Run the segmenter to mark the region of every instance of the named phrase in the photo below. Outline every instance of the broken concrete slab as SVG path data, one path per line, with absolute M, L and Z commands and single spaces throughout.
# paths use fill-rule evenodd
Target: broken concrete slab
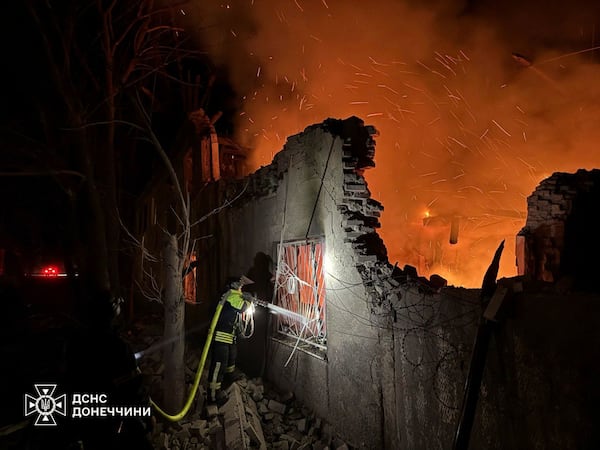
M 250 438 L 251 442 L 252 442 L 258 445 L 260 449 L 266 448 L 266 442 L 264 441 L 264 437 L 262 434 L 262 429 L 260 433 L 257 430 L 253 425 L 249 423 L 245 431 L 247 431 L 246 432 Z
M 193 421 L 189 428 L 189 429 L 191 436 L 199 437 L 204 438 L 208 433 L 208 424 L 207 420 L 201 419 Z
M 273 400 L 269 400 L 268 405 L 267 405 L 270 410 L 276 412 L 280 414 L 285 414 L 286 409 L 286 405 L 277 401 Z
M 267 449 L 258 412 L 254 402 L 247 392 L 241 388 L 239 384 L 235 381 L 227 390 L 229 397 L 228 401 L 218 410 L 222 414 L 225 431 L 225 445 L 227 449 L 233 450 L 254 448 Z
M 305 418 L 301 419 L 296 421 L 296 426 L 299 432 L 303 433 L 306 432 L 307 424 L 307 419 Z
M 257 410 L 256 405 L 248 396 L 244 399 L 246 402 L 246 419 L 247 421 L 246 432 L 250 438 L 251 442 L 259 447 L 261 450 L 266 449 L 266 443 L 262 427 L 260 416 Z
M 246 417 L 244 403 L 237 383 L 233 383 L 226 391 L 229 397 L 227 402 L 219 408 L 219 412 L 223 417 L 223 421 L 225 432 L 225 442 L 226 448 L 234 450 L 249 449 L 249 438 L 246 433 Z
M 164 433 L 160 433 L 159 439 L 158 440 L 159 444 L 158 449 L 161 450 L 167 450 L 171 449 L 169 444 L 170 438 L 168 434 Z
M 289 442 L 284 440 L 283 440 L 273 443 L 272 448 L 275 450 L 289 450 Z

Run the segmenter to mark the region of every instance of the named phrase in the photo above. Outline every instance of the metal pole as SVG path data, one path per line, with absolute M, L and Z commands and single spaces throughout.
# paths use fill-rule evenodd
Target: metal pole
M 478 400 L 481 383 L 485 366 L 486 359 L 492 328 L 492 324 L 487 320 L 482 317 L 478 329 L 473 349 L 469 370 L 467 377 L 460 419 L 457 428 L 453 448 L 455 450 L 467 450 L 468 448 Z
M 473 347 L 469 369 L 466 381 L 461 414 L 454 438 L 453 450 L 468 450 L 469 442 L 474 421 L 481 383 L 485 366 L 487 353 L 490 339 L 494 323 L 481 315 L 477 333 Z M 504 239 L 496 251 L 491 263 L 484 276 L 481 292 L 481 302 L 482 308 L 486 307 L 496 290 L 497 285 L 496 280 L 501 256 L 504 246 Z

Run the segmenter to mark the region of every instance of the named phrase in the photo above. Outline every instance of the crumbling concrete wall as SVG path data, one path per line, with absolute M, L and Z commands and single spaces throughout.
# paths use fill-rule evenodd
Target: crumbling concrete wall
M 600 412 L 596 406 L 600 400 L 600 388 L 594 380 L 600 379 L 600 364 L 596 356 L 600 335 L 593 319 L 600 313 L 600 295 L 574 291 L 565 293 L 560 286 L 516 277 L 498 281 L 508 291 L 489 346 L 469 448 L 499 450 L 522 448 L 565 449 L 600 448 L 600 433 L 597 428 Z M 414 448 L 441 449 L 451 448 L 460 416 L 466 377 L 468 372 L 474 340 L 482 311 L 478 289 L 445 288 L 435 291 L 415 280 L 402 281 L 402 276 L 395 276 L 401 283 L 402 298 L 392 304 L 395 320 L 393 324 L 394 346 L 395 427 L 385 430 L 394 440 L 394 448 L 410 449 Z M 394 390 L 384 391 L 384 399 L 394 394 Z
M 331 423 L 335 430 L 355 445 L 373 448 L 382 446 L 382 426 L 384 413 L 381 408 L 382 389 L 381 384 L 385 347 L 380 344 L 386 338 L 372 321 L 371 300 L 366 291 L 359 269 L 385 259 L 385 248 L 374 231 L 379 225 L 378 219 L 382 206 L 371 198 L 361 171 L 373 165 L 375 130 L 355 117 L 343 121 L 329 120 L 288 139 L 283 150 L 276 155 L 272 163 L 233 185 L 224 182 L 215 188 L 222 192 L 229 189 L 228 199 L 239 196 L 227 214 L 206 223 L 205 230 L 217 235 L 218 263 L 222 275 L 247 273 L 256 255 L 263 252 L 276 260 L 276 244 L 281 241 L 300 240 L 312 237 L 324 237 L 326 256 L 325 265 L 327 340 L 327 350 L 311 349 L 294 349 L 295 342 L 282 339 L 269 340 L 269 354 L 267 362 L 267 376 L 282 388 L 293 391 L 301 401 Z M 250 353 L 260 345 L 260 339 L 240 344 L 241 353 Z M 260 328 L 266 322 L 259 311 L 257 319 Z
M 600 438 L 594 427 L 598 420 L 597 410 L 591 406 L 600 400 L 600 390 L 590 381 L 600 376 L 600 366 L 593 354 L 600 336 L 586 316 L 595 317 L 600 308 L 600 301 L 592 272 L 597 274 L 598 235 L 599 171 L 581 171 L 574 174 L 555 174 L 540 185 L 528 200 L 529 212 L 526 226 L 520 234 L 526 241 L 528 277 L 500 281 L 509 291 L 489 348 L 470 448 L 502 449 L 523 448 L 596 448 Z M 427 285 L 411 267 L 393 278 L 402 282 L 398 299 L 388 296 L 394 315 L 394 357 L 398 448 L 450 448 L 459 419 L 463 393 L 477 326 L 482 312 L 478 291 L 450 288 L 436 290 L 433 276 Z M 542 281 L 562 281 L 551 285 Z
M 374 165 L 374 130 L 354 118 L 344 121 L 328 121 L 289 138 L 283 150 L 276 155 L 272 163 L 236 184 L 220 188 L 229 190 L 228 199 L 241 195 L 218 225 L 220 266 L 226 266 L 231 274 L 246 273 L 255 255 L 262 251 L 276 258 L 275 247 L 277 242 L 324 235 L 326 251 L 327 348 L 325 352 L 314 349 L 294 349 L 296 343 L 280 339 L 269 330 L 269 351 L 266 376 L 283 389 L 293 391 L 299 399 L 330 423 L 351 445 L 367 448 L 431 448 L 431 442 L 443 449 L 451 435 L 454 417 L 441 406 L 445 400 L 455 412 L 466 368 L 458 375 L 453 373 L 457 351 L 463 360 L 473 338 L 461 329 L 469 324 L 474 331 L 472 315 L 463 324 L 464 308 L 473 308 L 473 301 L 455 302 L 462 307 L 454 312 L 451 301 L 440 300 L 439 289 L 446 284 L 440 277 L 422 278 L 411 268 L 400 270 L 388 264 L 385 246 L 375 231 L 383 206 L 371 198 L 363 172 Z M 461 323 L 451 328 L 461 330 L 469 344 L 449 349 L 458 338 L 443 328 L 443 324 L 454 319 L 457 314 Z M 258 342 L 240 344 L 242 354 L 255 354 Z M 257 324 L 266 322 L 258 315 Z
M 507 449 L 515 448 L 584 449 L 600 448 L 600 432 L 597 426 L 600 416 L 597 406 L 600 396 L 600 388 L 597 382 L 600 376 L 600 365 L 597 359 L 597 349 L 600 343 L 600 334 L 591 318 L 600 314 L 600 295 L 581 292 L 563 292 L 560 286 L 519 278 L 498 281 L 510 291 L 499 317 L 497 329 L 491 342 L 473 439 L 481 446 L 472 448 Z
M 394 326 L 394 368 L 396 391 L 396 417 L 399 434 L 398 448 L 450 449 L 459 416 L 464 387 L 478 316 L 481 311 L 478 299 L 478 291 L 455 288 L 444 289 L 440 292 L 432 292 L 416 280 L 408 280 L 402 287 L 403 294 L 402 299 L 394 304 L 396 319 Z

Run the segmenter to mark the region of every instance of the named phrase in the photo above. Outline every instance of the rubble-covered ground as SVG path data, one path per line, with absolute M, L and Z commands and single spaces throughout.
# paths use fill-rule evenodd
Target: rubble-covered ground
M 227 388 L 229 400 L 219 408 L 206 404 L 207 361 L 199 390 L 191 410 L 183 420 L 175 423 L 162 419 L 158 414 L 153 436 L 154 447 L 161 450 L 256 449 L 301 450 L 345 450 L 349 448 L 342 440 L 333 435 L 331 427 L 301 404 L 290 392 L 280 392 L 260 378 L 250 379 L 243 377 Z M 152 398 L 160 399 L 162 395 L 162 377 L 164 369 L 161 359 L 159 328 L 155 325 L 161 321 L 157 320 L 144 321 L 152 326 L 139 324 L 131 328 L 124 337 L 136 352 L 150 348 L 158 348 L 152 352 L 146 352 L 138 362 L 148 382 Z M 188 345 L 186 349 L 186 381 L 190 387 L 195 375 L 203 343 L 196 346 Z

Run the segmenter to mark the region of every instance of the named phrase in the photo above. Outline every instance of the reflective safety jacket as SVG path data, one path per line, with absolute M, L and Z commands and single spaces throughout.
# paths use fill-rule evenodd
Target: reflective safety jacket
M 220 315 L 215 328 L 215 334 L 214 341 L 229 344 L 235 343 L 240 314 L 243 313 L 250 304 L 249 300 L 246 300 L 245 295 L 239 290 L 231 289 L 223 295 L 222 299 L 225 299 Z

